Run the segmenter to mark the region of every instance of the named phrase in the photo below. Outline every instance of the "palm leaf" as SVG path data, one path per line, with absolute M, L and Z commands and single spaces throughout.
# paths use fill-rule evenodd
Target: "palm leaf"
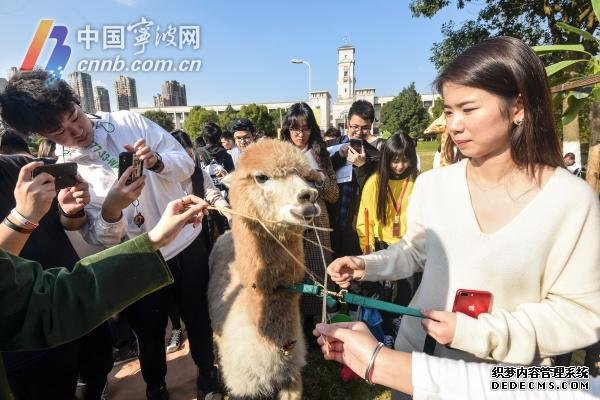
M 581 44 L 562 44 L 558 45 L 548 45 L 532 46 L 533 50 L 539 55 L 544 54 L 556 52 L 567 51 L 571 51 L 584 53 L 592 56 L 591 54 L 587 52 Z
M 574 64 L 581 62 L 586 62 L 586 63 L 590 60 L 583 59 L 579 59 L 577 60 L 569 60 L 561 61 L 551 65 L 547 66 L 545 69 L 548 76 L 551 76 L 556 73 Z
M 585 39 L 594 41 L 598 41 L 598 39 L 588 32 L 570 25 L 563 22 L 557 22 L 556 25 L 563 30 L 578 34 L 580 36 Z
M 600 0 L 592 0 L 592 6 L 597 20 L 600 21 Z

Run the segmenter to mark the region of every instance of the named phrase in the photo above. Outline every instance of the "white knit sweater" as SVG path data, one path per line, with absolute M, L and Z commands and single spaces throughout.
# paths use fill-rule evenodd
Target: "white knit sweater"
M 407 217 L 407 233 L 401 241 L 385 250 L 362 257 L 366 260 L 366 280 L 401 279 L 423 270 L 423 280 L 410 305 L 417 308 L 451 311 L 457 289 L 487 290 L 493 294 L 492 311 L 474 319 L 458 312 L 456 332 L 450 349 L 437 344 L 435 354 L 449 358 L 473 360 L 473 356 L 511 363 L 528 364 L 542 362 L 544 358 L 578 349 L 598 341 L 600 334 L 600 205 L 597 196 L 587 183 L 559 167 L 533 200 L 511 221 L 496 233 L 486 234 L 481 232 L 472 208 L 466 178 L 466 160 L 457 164 L 429 171 L 417 179 L 410 201 Z M 395 345 L 398 350 L 410 351 L 423 349 L 425 334 L 418 318 L 404 317 Z

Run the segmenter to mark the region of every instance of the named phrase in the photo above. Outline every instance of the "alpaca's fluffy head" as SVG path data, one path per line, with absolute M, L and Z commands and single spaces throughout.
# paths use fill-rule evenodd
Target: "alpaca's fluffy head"
M 320 213 L 320 209 L 316 201 L 318 192 L 310 187 L 303 177 L 308 175 L 310 168 L 307 160 L 304 154 L 290 143 L 271 139 L 263 139 L 247 147 L 239 156 L 234 173 L 226 178 L 230 187 L 230 197 L 232 208 L 242 213 L 254 216 L 264 221 L 274 221 L 288 223 L 304 223 Z

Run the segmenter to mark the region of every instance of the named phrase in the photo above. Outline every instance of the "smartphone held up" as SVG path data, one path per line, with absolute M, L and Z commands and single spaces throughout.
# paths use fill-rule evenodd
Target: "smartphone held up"
M 47 173 L 51 175 L 55 178 L 55 187 L 57 191 L 77 185 L 77 164 L 73 162 L 69 162 L 67 163 L 48 164 L 35 168 L 32 172 L 32 178 L 33 178 L 42 173 Z
M 143 175 L 143 161 L 136 157 L 134 153 L 128 152 L 123 152 L 119 154 L 119 166 L 118 177 L 120 178 L 127 169 L 131 166 L 133 167 L 133 171 L 131 175 L 127 179 L 126 184 L 128 185 Z

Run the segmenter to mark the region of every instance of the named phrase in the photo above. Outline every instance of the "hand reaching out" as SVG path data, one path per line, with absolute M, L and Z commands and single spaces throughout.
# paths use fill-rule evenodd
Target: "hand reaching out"
M 77 175 L 77 184 L 72 187 L 60 190 L 57 197 L 60 206 L 64 213 L 71 215 L 83 210 L 86 205 L 89 204 L 90 200 L 89 186 L 80 175 Z
M 155 249 L 165 246 L 173 240 L 186 225 L 191 223 L 195 229 L 201 222 L 204 216 L 208 214 L 208 203 L 196 196 L 192 195 L 187 196 L 171 201 L 168 205 L 161 218 L 154 228 L 148 232 L 148 236 Z

